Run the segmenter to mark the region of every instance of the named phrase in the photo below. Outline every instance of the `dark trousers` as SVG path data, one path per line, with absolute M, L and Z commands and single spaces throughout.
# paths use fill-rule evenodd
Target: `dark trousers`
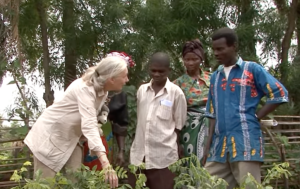
M 146 175 L 147 178 L 146 185 L 149 189 L 173 189 L 175 184 L 174 179 L 176 175 L 169 170 L 168 168 L 163 168 L 165 169 L 154 169 L 142 170 L 142 173 Z M 130 186 L 131 184 L 131 187 L 135 188 L 136 183 L 136 179 L 134 174 L 130 173 L 128 175 L 128 181 Z

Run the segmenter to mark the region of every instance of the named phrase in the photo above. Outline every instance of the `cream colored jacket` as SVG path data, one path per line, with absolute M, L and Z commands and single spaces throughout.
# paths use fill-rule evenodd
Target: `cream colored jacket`
M 97 118 L 96 116 L 98 111 L 103 105 L 107 96 L 107 93 L 103 92 L 96 96 L 93 86 L 87 86 L 81 79 L 77 79 L 66 90 L 63 97 L 58 101 L 54 102 L 54 104 L 46 109 L 38 119 L 24 140 L 25 143 L 30 149 L 36 158 L 53 170 L 57 172 L 60 171 L 70 157 L 78 142 L 82 134 L 88 139 L 89 148 L 93 151 L 101 151 L 105 152 L 105 148 L 101 140 L 97 126 Z

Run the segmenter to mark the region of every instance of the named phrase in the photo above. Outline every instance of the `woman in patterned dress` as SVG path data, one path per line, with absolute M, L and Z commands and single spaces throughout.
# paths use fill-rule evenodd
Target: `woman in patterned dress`
M 180 142 L 184 150 L 184 156 L 189 157 L 192 153 L 197 156 L 200 162 L 202 158 L 206 139 L 208 135 L 208 119 L 204 115 L 207 98 L 209 87 L 210 74 L 201 69 L 200 67 L 204 59 L 204 52 L 202 43 L 197 39 L 193 40 L 185 43 L 182 52 L 182 56 L 185 68 L 186 68 L 186 73 L 180 77 L 173 82 L 180 87 L 183 91 L 186 97 L 188 110 L 187 115 L 187 120 L 185 125 L 181 132 Z

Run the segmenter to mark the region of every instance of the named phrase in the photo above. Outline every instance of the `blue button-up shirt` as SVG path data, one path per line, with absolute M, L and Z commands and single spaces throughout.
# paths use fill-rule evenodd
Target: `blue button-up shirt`
M 212 118 L 216 119 L 215 129 L 209 155 L 207 161 L 226 162 L 228 153 L 230 155 L 229 160 L 230 162 L 239 161 L 263 161 L 264 152 L 263 145 L 263 140 L 259 122 L 255 115 L 256 109 L 262 97 L 267 96 L 267 103 L 279 103 L 288 102 L 288 93 L 284 86 L 270 74 L 260 65 L 254 62 L 247 62 L 239 58 L 236 64 L 231 70 L 226 81 L 223 64 L 213 74 L 210 81 L 210 88 L 206 110 L 206 116 Z

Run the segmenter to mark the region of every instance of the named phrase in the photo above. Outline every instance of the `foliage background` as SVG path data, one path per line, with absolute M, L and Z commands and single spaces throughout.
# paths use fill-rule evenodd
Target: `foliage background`
M 229 26 L 237 31 L 239 38 L 239 53 L 243 59 L 257 61 L 263 65 L 289 89 L 290 103 L 280 107 L 274 114 L 283 114 L 298 115 L 300 111 L 300 85 L 299 81 L 300 61 L 300 0 L 153 0 L 10 0 L 1 0 L 0 7 L 0 85 L 4 77 L 8 76 L 13 79 L 9 84 L 17 86 L 18 96 L 7 109 L 5 118 L 20 118 L 24 121 L 19 123 L 17 127 L 29 127 L 31 119 L 36 119 L 43 109 L 37 97 L 43 97 L 47 107 L 54 102 L 55 88 L 64 89 L 74 80 L 82 75 L 85 69 L 95 64 L 110 51 L 124 51 L 132 56 L 136 63 L 135 67 L 130 69 L 128 86 L 124 88 L 128 94 L 128 103 L 130 118 L 130 122 L 126 148 L 127 154 L 134 135 L 136 120 L 136 107 L 135 92 L 141 83 L 149 81 L 147 70 L 147 60 L 154 51 L 165 51 L 170 55 L 172 62 L 172 72 L 169 79 L 173 80 L 185 72 L 181 59 L 181 49 L 184 42 L 198 37 L 203 42 L 206 55 L 203 68 L 211 71 L 215 70 L 217 65 L 210 47 L 211 41 L 210 37 L 213 31 L 225 26 Z M 29 87 L 29 82 L 46 90 L 42 93 L 36 93 L 34 87 Z

